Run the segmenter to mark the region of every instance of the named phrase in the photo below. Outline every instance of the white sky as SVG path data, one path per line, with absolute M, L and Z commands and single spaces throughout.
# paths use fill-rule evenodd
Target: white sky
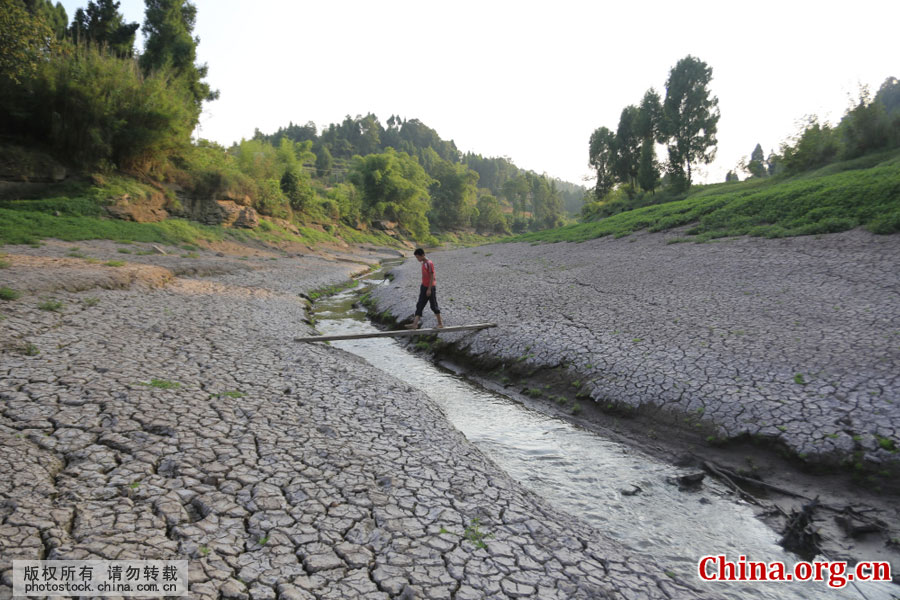
M 797 131 L 800 119 L 812 113 L 836 123 L 864 83 L 874 93 L 887 76 L 900 76 L 900 48 L 897 41 L 900 5 L 897 0 L 739 2 L 717 1 L 674 2 L 556 0 L 552 2 L 472 0 L 439 1 L 261 0 L 197 0 L 198 61 L 209 64 L 208 82 L 222 93 L 220 99 L 206 106 L 198 134 L 226 145 L 252 136 L 255 126 L 267 134 L 286 124 L 312 121 L 322 128 L 347 116 L 373 112 L 384 125 L 390 114 L 419 119 L 445 139 L 453 139 L 460 150 L 510 158 L 517 166 L 582 184 L 591 174 L 587 165 L 589 136 L 600 125 L 615 130 L 622 107 L 638 103 L 651 85 L 663 96 L 667 74 L 679 59 L 690 53 L 713 67 L 712 93 L 719 97 L 720 114 L 717 161 L 699 171 L 699 181 L 723 182 L 725 173 L 760 142 L 766 154 Z M 122 0 L 120 9 L 128 21 L 144 22 L 143 0 Z M 70 18 L 88 0 L 62 0 Z

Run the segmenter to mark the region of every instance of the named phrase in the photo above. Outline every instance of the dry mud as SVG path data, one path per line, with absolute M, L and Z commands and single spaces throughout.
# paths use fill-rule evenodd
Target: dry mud
M 441 335 L 437 355 L 475 369 L 495 384 L 514 390 L 527 403 L 543 403 L 557 412 L 565 394 L 579 411 L 576 421 L 621 432 L 629 442 L 673 461 L 690 452 L 694 459 L 722 460 L 731 469 L 810 498 L 819 495 L 830 507 L 820 526 L 835 538 L 828 548 L 846 557 L 873 552 L 899 562 L 900 424 L 900 236 L 875 236 L 859 230 L 840 234 L 773 240 L 741 238 L 702 244 L 673 242 L 675 234 L 639 234 L 620 239 L 604 238 L 578 244 L 502 244 L 428 254 L 436 266 L 438 297 L 446 326 L 494 321 L 499 327 L 478 332 Z M 401 322 L 411 318 L 420 282 L 419 264 L 411 259 L 392 271 L 395 281 L 374 291 L 374 311 L 388 313 Z M 848 506 L 859 509 L 885 527 L 868 539 L 845 535 L 839 512 Z M 805 502 L 800 496 L 783 495 L 781 506 L 792 510 Z M 429 307 L 425 308 L 424 327 L 434 326 Z M 764 497 L 772 490 L 756 488 Z
M 263 250 L 242 251 L 242 255 L 163 248 L 168 254 L 137 254 L 150 246 L 91 242 L 72 244 L 51 241 L 41 248 L 5 247 L 0 284 L 24 292 L 20 299 L 0 303 L 0 598 L 10 598 L 12 559 L 189 559 L 191 598 L 303 599 L 648 598 L 702 598 L 691 585 L 666 576 L 664 564 L 633 554 L 581 522 L 551 508 L 511 480 L 455 430 L 427 397 L 342 351 L 326 346 L 294 344 L 291 338 L 311 334 L 304 295 L 323 286 L 337 284 L 396 252 L 361 248 L 302 254 Z M 449 259 L 438 272 L 450 282 Z

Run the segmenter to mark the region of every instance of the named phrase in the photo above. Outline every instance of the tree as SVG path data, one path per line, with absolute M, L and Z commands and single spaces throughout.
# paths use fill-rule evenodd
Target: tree
M 617 180 L 622 183 L 631 185 L 633 189 L 637 179 L 639 169 L 642 140 L 638 133 L 639 108 L 631 104 L 622 110 L 615 137 L 616 158 L 614 164 L 614 173 Z
M 662 108 L 660 96 L 652 87 L 645 94 L 641 102 L 638 114 L 634 124 L 636 133 L 642 140 L 648 138 L 659 138 L 659 132 L 660 124 L 662 117 Z
M 304 209 L 309 203 L 315 195 L 309 183 L 308 178 L 304 172 L 295 169 L 285 171 L 280 180 L 280 188 L 282 192 L 288 200 L 292 209 L 299 211 Z
M 643 190 L 654 193 L 660 182 L 660 178 L 658 165 L 656 157 L 653 138 L 649 137 L 645 137 L 641 146 L 640 162 L 638 176 L 638 183 Z
M 871 101 L 868 90 L 864 87 L 860 92 L 859 100 L 855 106 L 847 112 L 838 127 L 842 135 L 843 147 L 842 158 L 853 158 L 885 148 L 890 142 L 890 122 L 883 103 Z
M 595 188 L 595 195 L 598 200 L 607 195 L 613 188 L 615 184 L 614 168 L 616 157 L 615 134 L 605 127 L 600 127 L 593 132 L 590 138 L 589 149 L 589 166 L 595 170 L 597 177 Z
M 145 74 L 168 66 L 193 96 L 197 120 L 201 112 L 202 102 L 215 100 L 218 96 L 218 91 L 212 91 L 207 83 L 202 80 L 207 76 L 208 66 L 195 64 L 196 56 L 196 49 L 199 39 L 191 37 L 195 24 L 197 9 L 189 0 L 145 0 L 146 9 L 143 29 L 146 40 L 143 53 L 140 58 L 140 64 Z
M 793 145 L 786 144 L 782 145 L 782 153 L 784 166 L 788 172 L 795 173 L 800 172 L 824 165 L 835 159 L 840 149 L 838 136 L 836 130 L 827 123 L 819 124 L 817 117 L 809 117 L 803 131 L 796 137 Z
M 527 209 L 528 203 L 529 185 L 527 179 L 520 174 L 508 180 L 502 185 L 502 193 L 512 207 L 514 216 L 519 213 L 523 212 Z
M 41 59 L 49 54 L 53 47 L 54 38 L 50 27 L 40 18 L 28 12 L 20 0 L 0 0 L 0 62 L 0 81 L 6 87 L 7 81 L 18 84 L 35 73 L 40 65 Z
M 678 187 L 690 187 L 692 179 L 692 165 L 699 162 L 707 165 L 715 156 L 717 125 L 720 116 L 717 97 L 711 96 L 708 87 L 712 77 L 712 69 L 704 62 L 689 55 L 677 63 L 671 70 L 666 83 L 666 96 L 663 106 L 663 116 L 661 122 L 661 133 L 669 142 L 669 173 Z
M 445 230 L 458 229 L 468 225 L 474 212 L 477 193 L 478 174 L 463 164 L 456 164 L 441 159 L 435 155 L 437 161 L 431 175 L 436 179 L 430 188 L 432 207 L 430 214 L 430 221 Z
M 43 20 L 50 28 L 53 32 L 58 40 L 62 40 L 66 35 L 68 23 L 68 17 L 65 9 L 59 1 L 55 6 L 51 0 L 23 0 L 28 11 L 33 15 Z
M 477 206 L 477 215 L 475 218 L 475 227 L 481 233 L 509 233 L 509 227 L 502 212 L 500 203 L 494 196 L 487 194 L 478 199 Z
M 316 160 L 315 164 L 317 171 L 317 175 L 320 177 L 325 177 L 331 174 L 333 166 L 333 158 L 327 146 L 323 145 L 316 154 Z
M 354 157 L 350 176 L 350 180 L 362 193 L 364 215 L 371 219 L 388 219 L 399 223 L 419 239 L 426 239 L 430 234 L 426 213 L 430 207 L 428 188 L 433 181 L 414 158 L 405 153 L 388 148 L 384 153 Z
M 563 222 L 562 215 L 562 202 L 555 183 L 543 175 L 539 176 L 529 173 L 528 177 L 531 183 L 532 209 L 533 218 L 532 227 L 536 229 L 548 229 L 561 226 Z
M 764 177 L 768 175 L 767 166 L 765 162 L 765 156 L 760 144 L 757 144 L 751 154 L 749 162 L 746 167 L 746 171 L 753 177 Z
M 79 8 L 76 12 L 69 33 L 75 41 L 88 45 L 93 44 L 100 48 L 106 48 L 117 56 L 122 57 L 131 57 L 134 53 L 134 42 L 139 23 L 125 23 L 123 15 L 119 13 L 120 2 L 112 0 L 89 0 L 86 10 Z
M 896 112 L 900 112 L 900 81 L 895 77 L 888 77 L 881 85 L 875 97 L 875 101 L 881 103 L 888 114 Z

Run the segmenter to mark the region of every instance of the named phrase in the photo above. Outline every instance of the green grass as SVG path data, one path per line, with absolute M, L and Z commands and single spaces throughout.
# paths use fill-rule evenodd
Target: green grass
M 104 263 L 105 266 L 114 267 L 120 267 L 125 265 L 126 263 L 123 261 L 115 260 L 111 260 Z
M 177 389 L 181 387 L 181 383 L 157 379 L 151 379 L 150 383 L 144 383 L 143 385 L 160 389 Z
M 353 279 L 346 282 L 329 286 L 322 287 L 310 292 L 308 296 L 311 300 L 315 300 L 319 298 L 334 295 L 344 290 L 356 287 L 358 284 L 358 280 Z
M 747 235 L 771 238 L 831 233 L 862 227 L 874 233 L 887 234 L 900 232 L 900 153 L 892 152 L 827 166 L 818 170 L 790 177 L 782 176 L 746 182 L 697 186 L 683 199 L 622 212 L 601 220 L 517 236 L 503 241 L 533 242 L 579 242 L 610 235 L 621 237 L 642 230 L 657 232 L 690 225 L 688 240 L 705 241 L 717 238 Z
M 53 312 L 60 312 L 64 306 L 64 304 L 62 301 L 54 300 L 46 300 L 38 305 L 38 308 L 41 310 Z
M 0 288 L 0 300 L 9 301 L 16 300 L 21 297 L 21 293 L 9 287 L 4 286 Z

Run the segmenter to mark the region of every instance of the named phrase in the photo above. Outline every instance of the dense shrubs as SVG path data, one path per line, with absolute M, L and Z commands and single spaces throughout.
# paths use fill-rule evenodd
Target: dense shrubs
M 190 107 L 180 88 L 170 86 L 168 72 L 162 70 L 145 77 L 133 60 L 124 60 L 95 48 L 67 47 L 39 63 L 35 71 L 19 85 L 9 87 L 1 99 L 10 116 L 6 124 L 7 131 L 48 143 L 58 154 L 83 167 L 106 169 L 118 168 L 149 173 L 159 171 L 171 153 L 186 146 L 194 123 Z

